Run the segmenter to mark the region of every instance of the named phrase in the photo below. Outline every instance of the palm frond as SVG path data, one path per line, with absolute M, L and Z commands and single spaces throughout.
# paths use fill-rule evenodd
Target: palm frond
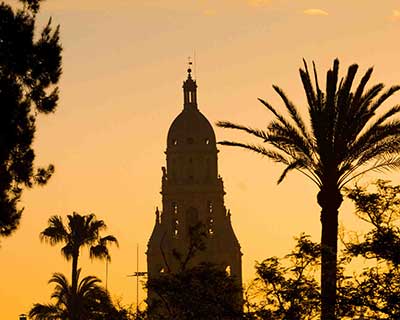
M 287 159 L 283 156 L 277 152 L 271 151 L 259 145 L 249 144 L 236 142 L 228 141 L 221 141 L 217 143 L 223 145 L 227 146 L 231 146 L 240 147 L 257 153 L 267 157 L 271 159 L 276 162 L 282 163 L 287 165 L 289 163 Z
M 62 312 L 56 305 L 52 304 L 42 304 L 36 303 L 32 308 L 29 313 L 29 318 L 35 320 L 64 320 L 62 317 Z
M 40 237 L 41 241 L 47 242 L 51 245 L 55 245 L 66 240 L 67 236 L 67 231 L 64 226 L 63 221 L 61 217 L 57 215 L 56 215 L 49 217 L 48 223 L 48 227 L 40 233 Z
M 292 125 L 287 121 L 283 115 L 277 112 L 275 108 L 274 108 L 266 101 L 260 98 L 257 99 L 267 108 L 267 109 L 273 113 L 276 118 L 277 121 L 281 122 L 283 126 L 288 127 L 292 127 Z
M 352 162 L 359 158 L 363 162 L 365 161 L 365 157 L 369 157 L 368 155 L 380 145 L 383 144 L 385 145 L 386 151 L 392 150 L 395 154 L 397 150 L 392 148 L 398 144 L 396 144 L 397 138 L 400 134 L 400 121 L 393 121 L 389 123 L 383 124 L 379 123 L 387 120 L 388 118 L 385 119 L 385 115 L 384 115 L 374 124 L 362 135 L 355 140 L 352 144 L 348 146 L 348 151 L 346 161 L 348 162 Z M 397 113 L 395 109 L 393 109 L 394 115 Z M 387 112 L 391 113 L 391 109 Z
M 95 276 L 85 276 L 80 282 L 78 286 L 78 290 L 77 291 L 78 295 L 83 296 L 84 296 L 90 291 L 94 289 L 97 289 L 99 283 L 101 283 L 101 280 Z
M 118 248 L 119 246 L 119 244 L 117 238 L 112 235 L 107 235 L 107 236 L 100 238 L 99 242 L 102 244 L 106 245 L 109 244 L 115 244 Z
M 314 80 L 317 93 L 317 101 L 318 105 L 321 105 L 322 101 L 323 101 L 324 95 L 319 86 L 318 75 L 317 76 L 316 66 L 314 61 L 312 61 L 314 77 Z M 305 61 L 303 58 L 303 63 L 305 63 Z
M 392 156 L 400 154 L 400 138 L 395 136 L 393 137 L 389 137 L 378 142 L 365 151 L 358 159 L 357 163 L 361 165 L 371 160 L 375 159 L 384 158 L 388 156 L 388 155 Z
M 89 237 L 89 238 L 93 236 L 93 238 L 97 239 L 99 235 L 99 232 L 106 229 L 107 227 L 104 221 L 102 220 L 95 220 L 88 223 L 87 224 L 87 233 Z
M 72 256 L 73 258 L 74 250 L 74 246 L 72 242 L 73 241 L 69 241 L 61 248 L 61 252 L 64 258 L 66 258 L 67 261 L 71 260 Z
M 49 284 L 54 283 L 63 286 L 68 287 L 70 285 L 65 275 L 61 273 L 54 273 L 52 277 L 48 282 Z
M 264 142 L 267 142 L 271 144 L 275 145 L 277 141 L 283 145 L 285 145 L 296 152 L 287 153 L 295 158 L 294 153 L 300 153 L 302 157 L 305 157 L 312 161 L 314 148 L 303 136 L 302 137 L 299 133 L 295 128 L 291 127 L 283 127 L 279 122 L 272 121 L 268 128 L 268 133 L 267 137 Z
M 244 126 L 232 123 L 233 122 L 225 121 L 219 121 L 215 124 L 219 127 L 234 129 L 246 132 L 264 140 L 267 139 L 267 134 L 262 130 L 256 129 L 249 127 Z
M 102 259 L 106 259 L 107 261 L 111 261 L 111 258 L 109 253 L 108 246 L 111 244 L 115 244 L 118 248 L 119 244 L 117 240 L 114 236 L 110 235 L 109 235 L 99 239 L 96 245 L 90 247 L 90 258 L 92 259 L 97 258 Z
M 286 167 L 279 178 L 277 182 L 277 184 L 279 184 L 283 181 L 287 174 L 291 171 L 299 168 L 303 168 L 304 167 L 302 162 L 300 161 L 302 160 L 297 160 L 292 162 L 288 165 Z
M 365 124 L 373 114 L 373 113 L 370 112 L 370 107 L 372 103 L 373 103 L 375 99 L 384 88 L 384 85 L 381 83 L 374 85 L 364 93 L 360 99 L 359 103 L 358 108 L 354 107 L 354 112 L 352 113 L 355 119 L 359 119 L 361 120 L 365 119 L 364 121 L 360 121 L 361 126 L 356 128 L 357 131 L 361 131 Z
M 348 69 L 348 71 L 345 79 L 344 80 L 343 84 L 337 94 L 337 99 L 338 113 L 339 115 L 348 111 L 348 108 L 351 103 L 350 99 L 349 99 L 351 95 L 351 88 L 356 74 L 358 69 L 358 65 L 356 64 L 352 64 Z
M 275 85 L 273 85 L 274 90 L 277 92 L 283 101 L 291 117 L 297 126 L 299 128 L 302 135 L 305 139 L 305 140 L 310 141 L 311 139 L 310 135 L 306 128 L 305 124 L 298 111 L 294 104 L 291 102 L 281 88 Z
M 357 107 L 350 107 L 350 111 L 345 116 L 338 121 L 338 126 L 336 140 L 340 144 L 339 148 L 335 150 L 335 154 L 338 154 L 340 159 L 347 157 L 348 151 L 351 145 L 354 145 L 357 140 L 362 136 L 364 136 L 364 140 L 368 135 L 363 134 L 368 131 L 367 124 L 371 129 L 371 122 L 374 118 L 374 112 L 372 112 L 370 106 L 373 102 L 375 98 L 382 89 L 382 85 L 376 85 L 365 95 L 369 96 Z
M 328 111 L 328 112 L 332 112 L 331 110 L 335 110 L 335 103 L 337 88 L 338 77 L 339 71 L 339 60 L 335 58 L 332 69 L 328 70 L 326 80 L 326 96 L 325 109 L 330 111 Z
M 396 92 L 400 90 L 400 86 L 396 85 L 391 87 L 385 92 L 372 104 L 370 108 L 370 112 L 374 113 L 382 104 Z
M 303 58 L 304 70 L 300 68 L 299 71 L 300 75 L 306 95 L 308 103 L 311 108 L 315 108 L 318 104 L 318 99 L 314 90 L 310 76 L 307 64 L 305 60 Z
M 354 114 L 353 113 L 354 108 L 355 110 L 359 108 L 360 104 L 360 100 L 364 92 L 364 90 L 372 74 L 373 70 L 372 66 L 371 68 L 369 68 L 361 79 L 359 84 L 357 87 L 353 97 L 353 101 L 351 103 L 350 110 L 351 108 L 350 114 Z
M 302 153 L 307 157 L 311 159 L 312 157 L 312 153 L 314 150 L 313 146 L 312 139 L 307 132 L 305 127 L 299 115 L 297 113 L 298 120 L 297 126 L 303 126 L 303 129 L 297 128 L 292 125 L 268 103 L 260 98 L 259 101 L 265 105 L 276 116 L 276 120 L 271 122 L 268 128 L 269 132 L 262 132 L 265 136 L 264 141 L 271 143 L 271 137 L 274 136 L 279 135 L 278 131 L 283 132 L 282 136 L 286 135 L 294 140 L 299 142 L 298 146 Z M 295 114 L 298 112 L 294 109 L 291 111 Z M 297 143 L 292 144 L 297 146 Z M 289 105 L 289 109 L 291 108 Z
M 389 157 L 382 157 L 376 161 L 376 162 L 366 169 L 365 169 L 354 174 L 348 174 L 345 179 L 342 179 L 340 183 L 340 187 L 342 187 L 351 181 L 364 174 L 373 171 L 381 172 L 397 170 L 400 169 L 400 156 L 391 156 L 393 157 L 387 156 Z
M 337 93 L 336 106 L 336 110 L 333 111 L 334 115 L 331 116 L 332 120 L 331 132 L 327 134 L 332 135 L 333 139 L 334 149 L 334 153 L 337 154 L 342 148 L 346 143 L 347 138 L 346 131 L 349 125 L 348 121 L 350 120 L 355 121 L 351 114 L 351 105 L 353 98 L 353 93 L 351 92 L 351 88 L 356 74 L 358 69 L 358 65 L 354 64 L 349 67 L 346 77 L 340 89 Z

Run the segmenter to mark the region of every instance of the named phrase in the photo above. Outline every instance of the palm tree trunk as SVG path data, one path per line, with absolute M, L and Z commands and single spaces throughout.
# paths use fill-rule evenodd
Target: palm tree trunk
M 321 214 L 322 235 L 321 236 L 321 320 L 336 320 L 335 310 L 337 295 L 336 289 L 337 271 L 337 248 L 338 226 L 338 210 L 343 200 L 342 196 L 337 188 L 328 189 L 322 190 L 318 193 L 318 202 L 322 209 Z
M 79 316 L 77 313 L 77 302 L 76 300 L 77 296 L 78 276 L 78 267 L 79 249 L 74 251 L 72 259 L 72 272 L 71 287 L 72 291 L 71 304 L 71 311 L 72 319 L 70 320 L 79 320 Z

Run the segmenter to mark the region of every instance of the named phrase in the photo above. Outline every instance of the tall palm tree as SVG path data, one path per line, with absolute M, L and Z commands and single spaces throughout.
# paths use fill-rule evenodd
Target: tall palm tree
M 291 170 L 297 170 L 314 182 L 320 188 L 316 199 L 321 208 L 321 223 L 322 227 L 321 244 L 322 251 L 321 286 L 321 295 L 322 301 L 321 320 L 335 320 L 338 214 L 338 210 L 343 200 L 341 190 L 349 181 L 369 171 L 376 170 L 394 169 L 400 167 L 400 120 L 393 118 L 400 113 L 400 105 L 382 110 L 382 104 L 398 90 L 400 86 L 394 86 L 384 91 L 384 85 L 380 83 L 365 89 L 374 69 L 368 69 L 353 92 L 352 90 L 353 82 L 358 69 L 356 64 L 349 66 L 346 77 L 339 80 L 339 61 L 335 59 L 332 67 L 327 73 L 325 93 L 320 88 L 314 62 L 313 67 L 314 84 L 305 60 L 304 69 L 300 68 L 300 75 L 308 103 L 310 126 L 306 126 L 296 107 L 279 87 L 272 86 L 283 101 L 290 117 L 285 117 L 267 102 L 261 99 L 258 100 L 275 116 L 265 131 L 224 121 L 216 123 L 219 127 L 241 130 L 261 139 L 272 148 L 267 148 L 260 144 L 256 144 L 225 141 L 219 142 L 224 145 L 240 147 L 254 151 L 286 166 L 278 181 L 279 184 Z
M 108 248 L 109 244 L 114 243 L 118 246 L 118 241 L 114 236 L 110 235 L 103 237 L 100 236 L 100 232 L 106 229 L 106 225 L 103 220 L 97 220 L 95 214 L 81 215 L 75 212 L 71 215 L 67 215 L 67 224 L 64 225 L 63 219 L 56 215 L 49 218 L 47 228 L 41 232 L 40 236 L 41 240 L 54 245 L 61 243 L 65 244 L 61 251 L 64 257 L 68 260 L 72 260 L 72 275 L 71 286 L 72 292 L 77 292 L 78 278 L 78 260 L 81 247 L 89 247 L 91 259 L 96 258 L 110 260 L 110 256 Z
M 87 276 L 79 282 L 76 293 L 64 275 L 60 273 L 55 273 L 48 283 L 55 283 L 55 288 L 51 298 L 56 302 L 48 304 L 34 304 L 33 308 L 30 310 L 29 317 L 35 320 L 70 320 L 75 319 L 84 320 L 105 319 L 104 316 L 114 309 L 109 295 L 106 290 L 99 285 L 101 281 L 97 278 L 93 276 Z M 78 269 L 77 276 L 79 278 L 80 271 Z

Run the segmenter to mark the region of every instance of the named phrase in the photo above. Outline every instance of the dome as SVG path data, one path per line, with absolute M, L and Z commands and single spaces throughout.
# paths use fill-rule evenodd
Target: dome
M 196 108 L 185 108 L 174 120 L 170 127 L 167 138 L 167 148 L 179 148 L 183 147 L 188 148 L 194 147 L 196 149 L 203 146 L 208 149 L 212 148 L 214 149 L 216 145 L 216 140 L 214 131 L 210 123 L 204 115 Z

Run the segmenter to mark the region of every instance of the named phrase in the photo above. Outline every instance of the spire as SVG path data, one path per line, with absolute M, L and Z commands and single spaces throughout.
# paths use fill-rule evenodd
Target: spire
M 189 56 L 188 67 L 187 71 L 188 73 L 188 77 L 186 81 L 185 80 L 183 84 L 184 98 L 184 107 L 185 109 L 189 108 L 193 108 L 197 109 L 197 86 L 196 81 L 192 79 L 192 70 L 191 68 L 192 64 L 191 59 Z
M 155 211 L 156 219 L 156 225 L 160 224 L 160 213 L 158 207 L 156 207 L 156 213 Z

